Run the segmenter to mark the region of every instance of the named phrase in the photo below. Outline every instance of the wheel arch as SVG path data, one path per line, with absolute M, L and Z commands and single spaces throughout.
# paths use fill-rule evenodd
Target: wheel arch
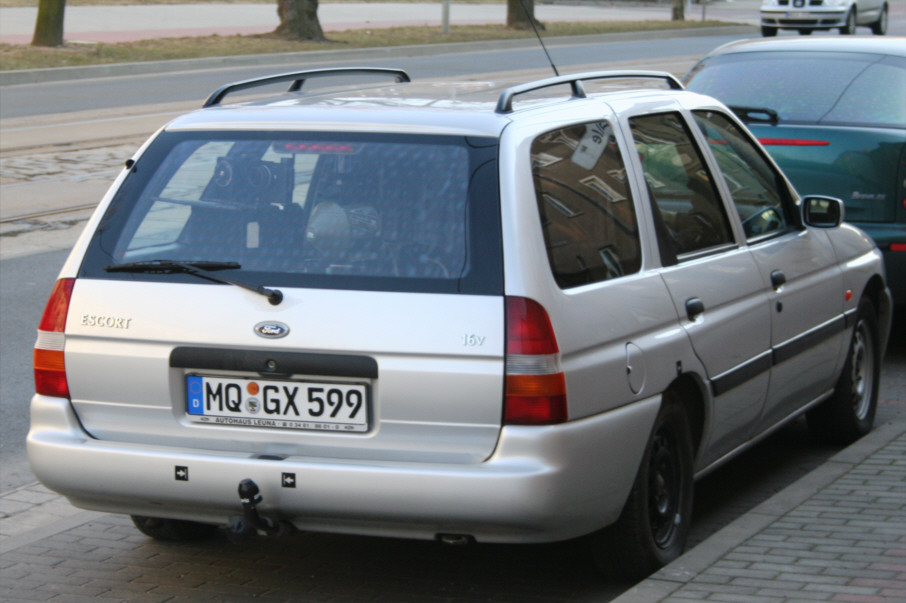
M 892 320 L 893 306 L 889 292 L 881 276 L 876 274 L 871 277 L 864 288 L 860 299 L 868 299 L 874 308 L 877 320 L 879 341 L 878 343 L 880 358 L 884 357 L 889 337 L 890 330 L 889 326 Z
M 706 415 L 706 398 L 704 385 L 698 377 L 689 373 L 684 373 L 676 378 L 664 391 L 665 402 L 671 400 L 681 404 L 686 414 L 689 425 L 693 448 L 693 458 L 697 458 L 703 441 Z

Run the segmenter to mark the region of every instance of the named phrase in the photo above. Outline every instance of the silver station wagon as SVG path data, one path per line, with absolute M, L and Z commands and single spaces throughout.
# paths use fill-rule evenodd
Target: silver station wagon
M 803 412 L 815 433 L 831 441 L 850 442 L 872 429 L 880 366 L 890 327 L 890 300 L 880 253 L 868 236 L 845 223 L 839 199 L 799 196 L 763 149 L 725 105 L 685 90 L 673 76 L 657 72 L 606 72 L 569 75 L 508 87 L 482 82 L 413 84 L 402 70 L 351 68 L 285 74 L 224 86 L 199 110 L 173 120 L 128 160 L 63 267 L 38 330 L 28 454 L 36 477 L 79 507 L 130 515 L 141 532 L 160 539 L 195 539 L 223 529 L 232 540 L 292 529 L 468 542 L 533 543 L 583 538 L 602 570 L 625 577 L 645 575 L 681 554 L 690 526 L 694 480 Z M 227 104 L 226 97 L 291 81 L 289 92 Z

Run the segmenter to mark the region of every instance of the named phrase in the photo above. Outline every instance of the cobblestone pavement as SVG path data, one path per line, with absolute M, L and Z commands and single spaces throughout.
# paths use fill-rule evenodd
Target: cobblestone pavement
M 59 181 L 76 182 L 95 177 L 102 176 L 112 179 L 122 167 L 123 157 L 130 157 L 136 149 L 135 144 L 119 144 L 92 148 L 70 148 L 66 147 L 0 157 L 0 185 L 39 181 Z
M 71 247 L 91 213 L 121 169 L 125 160 L 133 155 L 139 144 L 137 140 L 128 139 L 113 143 L 70 145 L 56 145 L 43 148 L 6 152 L 0 155 L 0 259 L 50 249 L 59 249 Z
M 615 603 L 646 601 L 844 601 L 868 603 L 889 603 L 906 601 L 906 417 L 901 412 L 896 420 L 873 432 L 789 488 L 763 503 L 692 551 L 616 599 Z

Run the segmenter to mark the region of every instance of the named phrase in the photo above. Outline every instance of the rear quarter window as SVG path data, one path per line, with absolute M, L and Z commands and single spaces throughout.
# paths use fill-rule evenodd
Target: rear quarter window
M 641 266 L 641 252 L 638 224 L 625 166 L 610 124 L 605 121 L 578 125 L 549 132 L 537 138 L 532 144 L 531 157 L 536 196 L 550 266 L 556 282 L 563 289 L 602 281 L 638 272 Z

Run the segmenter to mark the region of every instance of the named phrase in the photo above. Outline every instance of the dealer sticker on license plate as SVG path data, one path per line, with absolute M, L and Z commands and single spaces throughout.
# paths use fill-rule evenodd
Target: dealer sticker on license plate
M 363 384 L 273 381 L 189 375 L 187 379 L 187 417 L 194 422 L 211 424 L 308 430 L 360 432 L 368 431 L 368 387 Z

